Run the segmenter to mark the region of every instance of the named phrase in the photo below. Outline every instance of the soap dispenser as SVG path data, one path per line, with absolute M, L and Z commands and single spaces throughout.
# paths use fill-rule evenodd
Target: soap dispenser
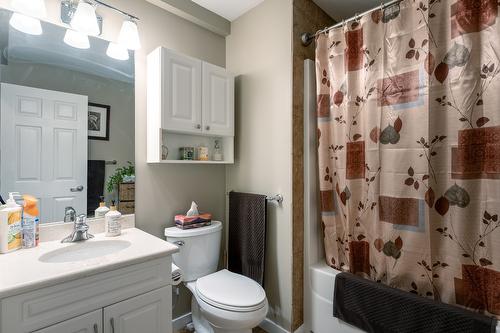
M 121 233 L 121 213 L 116 209 L 115 202 L 113 201 L 109 211 L 105 215 L 105 235 L 106 237 L 110 237 L 119 236 Z
M 97 218 L 101 218 L 105 216 L 109 211 L 110 209 L 107 207 L 106 206 L 104 200 L 104 196 L 100 196 L 100 201 L 99 206 L 95 211 L 95 217 Z
M 0 207 L 0 253 L 6 253 L 22 248 L 22 209 L 21 205 L 17 204 L 14 198 L 15 192 L 9 193 L 9 198 L 6 202 L 6 204 Z

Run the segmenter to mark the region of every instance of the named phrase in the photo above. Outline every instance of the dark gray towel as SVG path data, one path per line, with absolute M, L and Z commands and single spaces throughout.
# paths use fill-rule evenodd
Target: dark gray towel
M 99 207 L 100 197 L 103 196 L 105 180 L 105 160 L 88 160 L 87 193 L 87 216 L 94 216 L 95 209 Z
M 233 272 L 244 275 L 263 285 L 264 281 L 265 248 L 266 236 L 266 220 L 267 212 L 266 195 L 260 195 L 234 192 L 230 192 L 229 197 L 229 225 L 228 254 L 228 269 Z
M 334 316 L 367 332 L 407 333 L 494 333 L 496 329 L 496 319 L 472 312 L 465 309 L 432 300 L 401 290 L 397 289 L 348 273 L 341 273 L 336 275 L 334 293 Z

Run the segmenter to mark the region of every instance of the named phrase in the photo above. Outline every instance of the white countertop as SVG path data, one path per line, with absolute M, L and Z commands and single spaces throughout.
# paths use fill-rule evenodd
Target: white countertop
M 104 238 L 104 234 L 98 234 L 92 239 L 85 241 L 85 243 L 99 241 L 120 240 L 129 241 L 131 245 L 116 252 L 94 258 L 79 261 L 59 263 L 50 263 L 39 261 L 40 257 L 48 252 L 77 244 L 78 243 L 67 243 L 63 244 L 59 241 L 41 242 L 39 246 L 31 249 L 23 249 L 5 254 L 0 254 L 0 299 L 29 291 L 88 276 L 157 258 L 168 256 L 178 251 L 176 246 L 136 228 L 123 229 L 121 236 Z

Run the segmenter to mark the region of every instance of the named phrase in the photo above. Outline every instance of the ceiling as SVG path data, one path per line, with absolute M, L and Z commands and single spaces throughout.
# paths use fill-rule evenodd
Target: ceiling
M 382 1 L 380 0 L 312 0 L 321 8 L 334 19 L 339 22 L 343 19 L 347 19 L 357 14 L 360 14 L 367 10 L 371 9 L 380 5 Z M 387 0 L 383 2 L 389 2 Z
M 192 0 L 192 1 L 205 8 L 221 16 L 230 21 L 232 21 L 259 4 L 265 0 Z M 324 0 L 327 2 L 329 0 Z

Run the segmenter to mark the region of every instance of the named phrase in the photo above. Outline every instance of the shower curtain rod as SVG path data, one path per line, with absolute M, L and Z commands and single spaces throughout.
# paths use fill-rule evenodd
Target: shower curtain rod
M 341 26 L 351 21 L 356 20 L 363 16 L 372 12 L 379 9 L 382 10 L 397 4 L 403 0 L 394 0 L 386 3 L 383 3 L 379 6 L 366 11 L 360 14 L 356 14 L 352 17 L 346 20 L 342 20 L 342 21 L 331 26 L 318 31 L 314 34 L 306 32 L 301 35 L 301 40 L 303 45 L 306 46 L 310 45 L 313 40 L 319 35 Z

